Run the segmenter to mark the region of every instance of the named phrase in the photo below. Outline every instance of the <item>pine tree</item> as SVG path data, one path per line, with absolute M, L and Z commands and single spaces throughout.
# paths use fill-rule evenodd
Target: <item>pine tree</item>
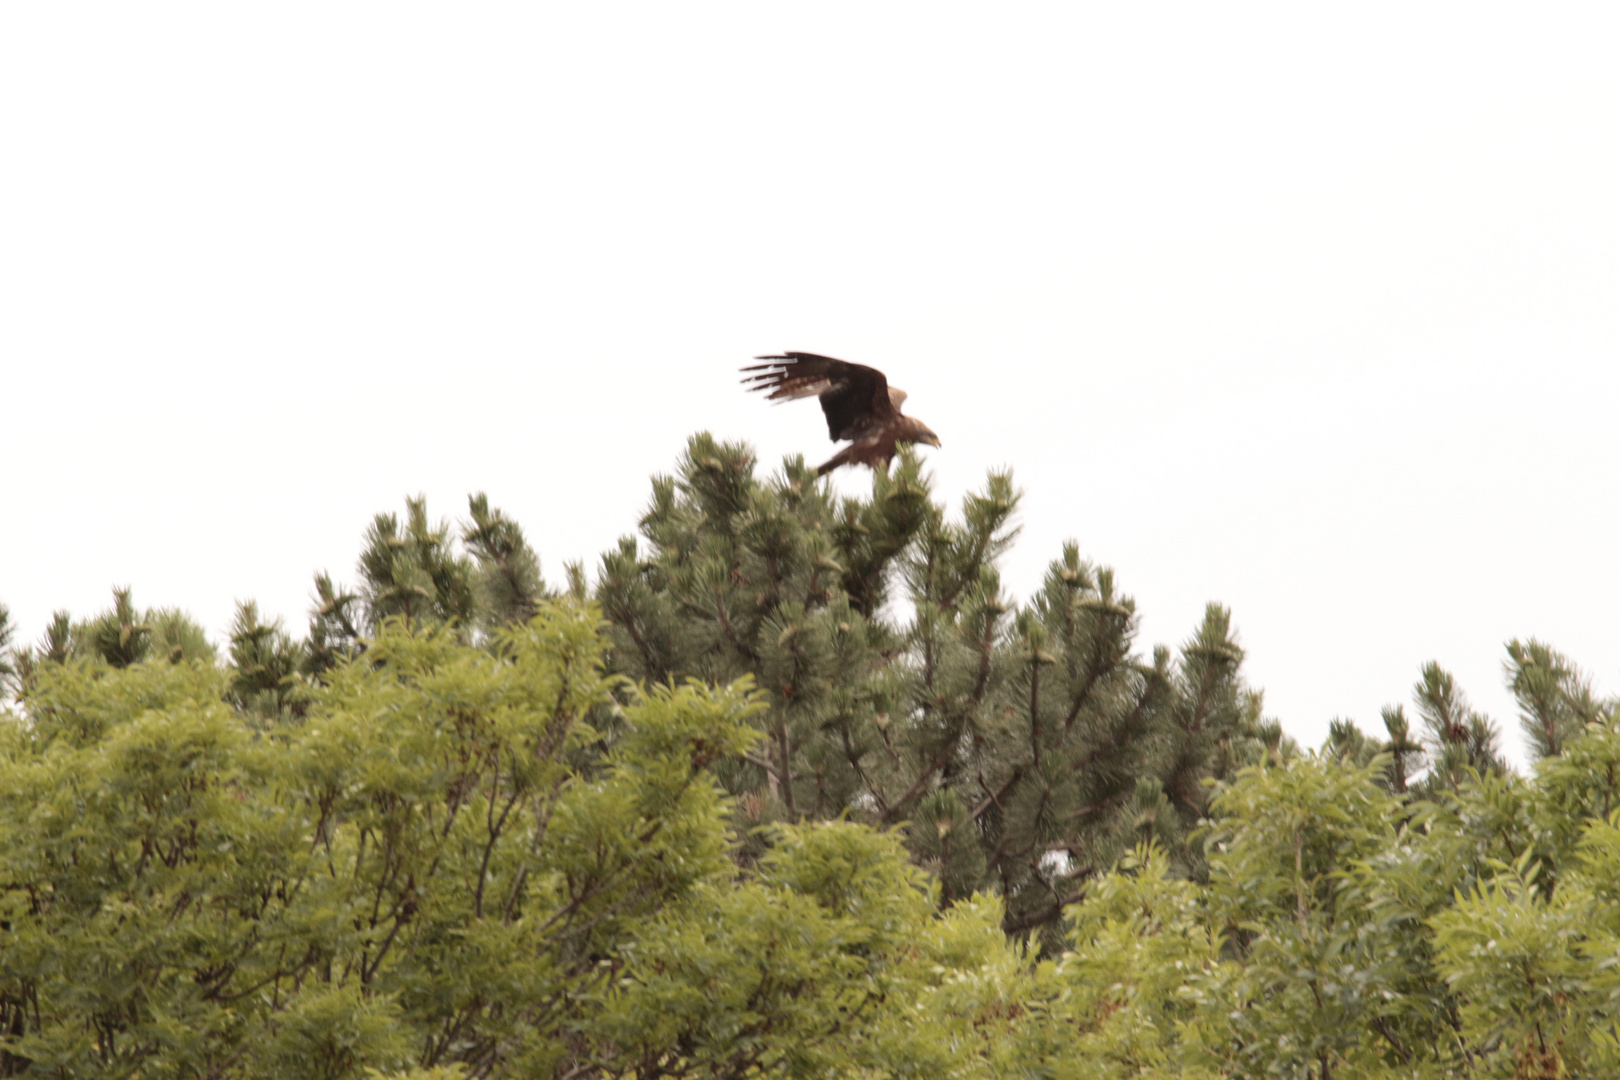
M 44 661 L 56 663 L 65 663 L 74 653 L 73 629 L 70 612 L 64 610 L 56 610 L 53 614 L 40 644 L 39 658 Z
M 335 585 L 330 575 L 323 571 L 314 576 L 315 591 L 304 665 L 305 673 L 318 679 L 342 661 L 357 655 L 364 649 L 360 627 L 362 598 L 357 594 Z
M 49 663 L 65 663 L 72 654 L 72 622 L 70 613 L 64 610 L 56 610 L 53 614 L 37 647 L 14 649 L 12 655 L 16 671 L 15 692 L 19 699 L 25 698 L 36 681 L 42 665 Z
M 1389 737 L 1380 749 L 1391 758 L 1385 772 L 1386 782 L 1391 791 L 1398 794 L 1405 794 L 1412 779 L 1422 767 L 1425 758 L 1423 747 L 1411 737 L 1410 725 L 1403 708 L 1397 705 L 1384 708 L 1381 717 Z
M 377 513 L 367 530 L 356 568 L 361 584 L 357 591 L 335 583 L 327 571 L 315 575 L 309 634 L 301 663 L 304 674 L 321 680 L 340 662 L 364 653 L 366 639 L 392 617 L 419 626 L 450 625 L 462 641 L 489 640 L 500 628 L 527 621 L 550 594 L 541 575 L 539 559 L 516 524 L 479 493 L 469 496 L 470 519 L 457 530 L 447 522 L 430 523 L 424 498 L 407 499 L 404 520 L 392 513 Z
M 497 509 L 490 507 L 487 496 L 481 492 L 469 497 L 470 522 L 462 530 L 461 539 L 476 561 L 473 583 L 476 603 L 475 621 L 486 635 L 499 627 L 527 621 L 535 614 L 541 602 L 549 596 L 542 576 L 538 557 L 525 540 L 519 526 Z
M 143 614 L 142 620 L 150 629 L 149 656 L 173 663 L 189 660 L 199 660 L 210 664 L 215 661 L 217 654 L 204 629 L 186 613 L 176 608 L 150 608 Z
M 230 635 L 230 698 L 237 707 L 267 723 L 283 722 L 303 718 L 312 700 L 311 688 L 302 674 L 307 665 L 307 648 L 303 643 L 295 641 L 285 632 L 279 619 L 267 624 L 262 621 L 256 603 L 249 601 L 238 604 Z
M 698 435 L 691 440 L 676 475 L 657 477 L 640 533 L 604 556 L 596 596 L 611 625 L 615 669 L 651 684 L 693 678 L 718 684 L 751 675 L 769 702 L 759 721 L 765 738 L 747 758 L 716 766 L 750 824 L 848 816 L 882 826 L 906 825 L 913 857 L 939 875 L 946 904 L 988 887 L 1004 895 L 1007 931 L 1018 933 L 1055 926 L 1091 878 L 1145 836 L 1170 844 L 1184 873 L 1198 873 L 1202 862 L 1184 840 L 1208 808 L 1207 780 L 1266 754 L 1259 696 L 1244 686 L 1228 611 L 1212 604 L 1200 629 L 1177 656 L 1160 647 L 1146 663 L 1132 652 L 1137 616 L 1109 570 L 1086 563 L 1072 543 L 1052 565 L 1038 595 L 1019 610 L 1003 592 L 996 563 L 1015 540 L 1018 496 L 1009 474 L 992 474 L 955 520 L 934 499 L 914 457 L 901 455 L 891 472 L 875 473 L 869 499 L 836 498 L 798 458 L 761 481 L 749 448 Z
M 424 498 L 406 499 L 407 511 L 403 524 L 393 513 L 377 514 L 368 530 L 358 566 L 365 605 L 367 633 L 374 633 L 384 620 L 396 616 L 422 624 L 456 623 L 464 633 L 471 621 L 474 604 L 471 561 L 455 551 L 448 522 L 429 523 Z
M 0 603 L 0 702 L 7 700 L 20 689 L 21 673 L 21 665 L 13 645 L 15 630 L 9 609 L 5 604 Z
M 1366 734 L 1352 720 L 1334 717 L 1329 726 L 1329 735 L 1323 747 L 1324 754 L 1349 767 L 1364 769 L 1370 767 L 1381 754 L 1385 760 L 1380 776 L 1385 789 L 1396 794 L 1406 794 L 1411 779 L 1421 770 L 1426 759 L 1425 749 L 1411 738 L 1410 727 L 1403 708 L 1397 705 L 1384 708 L 1381 717 L 1389 737 L 1386 741 Z
M 1429 791 L 1458 790 L 1468 773 L 1501 775 L 1509 771 L 1501 754 L 1499 729 L 1490 718 L 1472 709 L 1466 696 L 1453 677 L 1432 660 L 1423 667 L 1420 678 L 1413 686 L 1414 698 L 1428 738 L 1431 770 L 1426 782 Z
M 214 662 L 217 654 L 204 629 L 185 613 L 175 608 L 136 608 L 131 588 L 114 588 L 112 608 L 76 623 L 66 611 L 55 612 L 36 655 L 28 658 L 30 666 L 38 662 L 66 663 L 70 659 L 97 659 L 116 669 L 149 660 Z
M 132 589 L 126 588 L 114 588 L 114 605 L 112 610 L 90 621 L 81 632 L 81 638 L 92 652 L 98 655 L 114 668 L 122 668 L 146 659 L 150 651 L 151 626 L 141 618 L 134 608 L 131 598 Z
M 1508 659 L 1504 665 L 1509 687 L 1520 707 L 1521 724 L 1537 759 L 1561 755 L 1569 741 L 1582 733 L 1588 724 L 1600 722 L 1615 711 L 1616 702 L 1599 700 L 1594 694 L 1590 680 L 1561 653 L 1533 638 L 1525 642 L 1515 639 L 1507 644 Z
M 1336 716 L 1329 724 L 1329 734 L 1324 747 L 1327 756 L 1352 767 L 1365 768 L 1382 749 L 1380 741 L 1365 734 L 1350 720 Z
M 16 687 L 17 670 L 15 654 L 11 648 L 11 639 L 16 637 L 16 627 L 11 626 L 11 609 L 0 603 L 0 699 L 8 698 Z

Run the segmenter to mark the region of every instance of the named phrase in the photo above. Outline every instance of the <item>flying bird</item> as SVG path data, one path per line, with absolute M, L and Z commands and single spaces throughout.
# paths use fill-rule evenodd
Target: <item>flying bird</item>
M 907 393 L 889 386 L 885 375 L 877 369 L 811 353 L 791 352 L 780 355 L 755 357 L 767 363 L 743 367 L 743 372 L 759 372 L 741 380 L 750 390 L 769 391 L 767 398 L 778 402 L 812 396 L 819 397 L 832 441 L 851 440 L 851 444 L 818 467 L 817 474 L 822 476 L 839 466 L 861 464 L 875 469 L 888 466 L 900 443 L 924 443 L 937 447 L 941 445 L 937 435 L 922 422 L 900 412 Z

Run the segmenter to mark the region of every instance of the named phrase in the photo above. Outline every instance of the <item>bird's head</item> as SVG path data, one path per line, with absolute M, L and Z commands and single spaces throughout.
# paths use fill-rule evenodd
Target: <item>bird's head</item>
M 939 448 L 942 444 L 939 438 L 932 430 L 925 427 L 916 437 L 914 441 L 927 444 Z

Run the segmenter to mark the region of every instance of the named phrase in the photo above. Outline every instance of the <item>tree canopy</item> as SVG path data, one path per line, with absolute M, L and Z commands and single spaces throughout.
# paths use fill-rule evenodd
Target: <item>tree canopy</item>
M 906 455 L 861 498 L 837 498 L 798 459 L 761 478 L 748 448 L 696 436 L 672 476 L 655 477 L 639 532 L 553 590 L 517 524 L 475 494 L 460 525 L 432 518 L 422 499 L 372 520 L 349 587 L 320 572 L 304 637 L 243 602 L 223 648 L 180 611 L 138 608 L 129 588 L 88 618 L 61 612 L 26 646 L 0 606 L 0 683 L 15 706 L 0 717 L 0 1076 L 1048 1077 L 1602 1077 L 1620 1072 L 1620 717 L 1573 662 L 1539 640 L 1507 642 L 1504 672 L 1538 760 L 1527 777 L 1504 763 L 1497 728 L 1437 663 L 1421 667 L 1409 704 L 1386 708 L 1378 737 L 1342 719 L 1320 750 L 1301 752 L 1263 712 L 1228 610 L 1213 604 L 1179 648 L 1138 648 L 1136 606 L 1113 575 L 1067 544 L 1027 602 L 1007 597 L 996 566 L 1016 537 L 1013 479 L 996 473 L 953 515 Z

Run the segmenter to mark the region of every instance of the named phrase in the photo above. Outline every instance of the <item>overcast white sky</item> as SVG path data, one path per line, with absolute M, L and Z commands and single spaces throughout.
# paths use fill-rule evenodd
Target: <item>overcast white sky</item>
M 653 472 L 668 470 L 692 430 L 753 442 L 765 462 L 832 451 L 813 404 L 771 410 L 738 389 L 735 369 L 757 352 L 812 350 L 880 366 L 945 442 L 928 460 L 952 500 L 1005 465 L 1027 492 L 1008 584 L 1026 596 L 1066 537 L 1118 573 L 1144 614 L 1142 644 L 1183 641 L 1211 598 L 1230 605 L 1270 712 L 1309 745 L 1341 714 L 1377 731 L 1380 705 L 1405 700 L 1424 660 L 1440 659 L 1519 744 L 1500 668 L 1506 638 L 1543 636 L 1620 691 L 1615 495 L 1620 356 L 1620 18 L 1614 5 L 1358 4 L 282 4 L 8 4 L 0 8 L 0 382 L 7 466 L 0 487 L 0 597 L 30 640 L 59 606 L 86 616 L 130 583 L 140 604 L 183 606 L 222 636 L 236 599 L 253 597 L 302 633 L 313 570 L 349 580 L 368 518 L 420 491 L 437 514 L 463 515 L 468 491 L 483 490 L 524 525 L 552 580 L 633 529 Z

